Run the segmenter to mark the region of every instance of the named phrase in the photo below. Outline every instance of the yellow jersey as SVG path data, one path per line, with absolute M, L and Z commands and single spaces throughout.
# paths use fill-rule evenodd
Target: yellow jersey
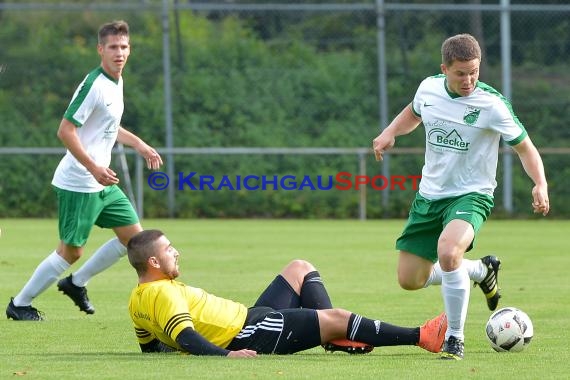
M 181 350 L 180 346 L 176 343 L 176 338 L 183 329 L 190 327 L 210 342 L 218 347 L 225 348 L 240 331 L 243 327 L 247 316 L 247 308 L 243 304 L 215 296 L 199 288 L 190 287 L 180 282 L 166 279 L 147 283 L 140 284 L 132 291 L 129 302 L 129 312 L 134 325 L 137 338 L 140 344 L 146 344 L 156 339 L 171 347 Z

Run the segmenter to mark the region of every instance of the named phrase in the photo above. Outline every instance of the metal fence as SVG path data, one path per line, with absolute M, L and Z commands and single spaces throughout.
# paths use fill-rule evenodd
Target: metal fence
M 286 48 L 299 40 L 320 52 L 357 51 L 371 68 L 361 87 L 373 87 L 373 93 L 362 91 L 364 106 L 355 101 L 353 107 L 363 114 L 360 125 L 353 126 L 350 132 L 362 137 L 336 142 L 335 148 L 354 150 L 360 158 L 371 140 L 412 97 L 419 80 L 437 71 L 439 64 L 439 46 L 443 37 L 465 31 L 473 33 L 482 44 L 485 59 L 482 68 L 482 79 L 494 85 L 513 102 L 516 111 L 539 146 L 553 149 L 567 146 L 570 136 L 563 117 L 548 119 L 549 129 L 533 134 L 534 126 L 543 123 L 546 115 L 557 114 L 568 107 L 568 97 L 544 97 L 545 92 L 563 92 L 570 82 L 567 64 L 570 53 L 570 3 L 551 1 L 536 3 L 503 0 L 458 2 L 431 1 L 343 3 L 267 2 L 157 1 L 144 0 L 108 3 L 94 2 L 79 3 L 47 1 L 39 2 L 0 2 L 0 37 L 3 33 L 1 21 L 24 16 L 42 19 L 46 14 L 56 22 L 64 20 L 79 31 L 92 34 L 92 26 L 112 18 L 134 19 L 141 26 L 145 17 L 153 18 L 162 31 L 161 51 L 153 67 L 161 70 L 151 74 L 163 77 L 161 92 L 160 132 L 156 132 L 155 120 L 146 120 L 135 113 L 126 113 L 125 122 L 136 125 L 137 132 L 155 139 L 152 143 L 163 151 L 167 160 L 166 171 L 171 178 L 177 172 L 176 155 L 204 151 L 214 156 L 232 149 L 217 147 L 210 136 L 216 132 L 212 125 L 202 121 L 194 126 L 179 97 L 181 83 L 172 82 L 173 72 L 187 65 L 189 42 L 183 30 L 189 26 L 179 22 L 181 16 L 190 13 L 211 22 L 236 18 L 263 44 Z M 51 69 L 35 61 L 22 58 L 17 40 L 2 40 L 0 51 L 0 87 L 8 77 L 22 76 L 24 84 L 26 73 L 42 70 L 48 76 Z M 501 174 L 503 186 L 498 197 L 506 214 L 514 212 L 513 193 L 512 155 L 502 154 Z M 53 133 L 55 125 L 51 124 L 32 131 L 14 146 L 12 136 L 24 132 L 7 129 L 0 131 L 1 144 L 17 148 L 34 144 L 34 134 Z M 317 70 L 301 53 L 294 61 L 271 67 L 271 77 L 278 76 L 286 81 L 291 70 Z M 29 102 L 29 113 L 45 114 L 45 99 L 54 93 L 47 90 L 42 99 Z M 234 88 L 244 83 L 226 82 L 226 93 L 219 93 L 220 104 L 241 91 Z M 171 217 L 177 208 L 176 192 L 169 187 L 165 205 Z M 135 194 L 142 214 L 143 181 L 137 169 Z M 201 67 L 194 75 L 219 77 L 220 67 Z M 269 81 L 266 67 L 251 67 L 259 81 Z M 388 177 L 395 164 L 389 155 L 379 170 Z M 385 209 L 394 201 L 390 192 L 383 192 L 379 201 Z M 566 160 L 553 159 L 551 172 L 566 169 Z M 69 39 L 72 34 L 41 37 L 43 25 L 38 25 L 38 38 Z M 187 129 L 209 138 L 197 142 L 188 137 Z M 358 217 L 366 217 L 366 208 L 360 195 Z M 334 143 L 329 140 L 315 139 L 315 149 Z M 409 148 L 417 149 L 422 146 L 416 137 Z M 286 154 L 302 154 L 303 148 L 287 150 Z M 353 121 L 341 115 L 337 116 L 339 124 Z M 290 141 L 276 143 L 284 149 L 291 146 Z M 330 114 L 335 114 L 336 104 L 331 104 Z M 293 126 L 298 115 L 290 114 Z M 69 88 L 63 95 L 66 102 L 70 93 Z M 339 75 L 335 80 L 341 83 L 346 79 Z M 49 182 L 50 173 L 40 173 Z M 312 101 L 306 101 L 306 108 L 313 107 Z M 267 121 L 256 126 L 266 129 Z M 367 167 L 359 161 L 358 170 Z M 60 117 L 62 110 L 57 109 L 54 114 Z M 351 107 L 345 107 L 342 112 L 349 113 Z M 300 135 L 307 131 L 294 131 Z M 309 111 L 300 108 L 301 114 Z
M 177 156 L 197 156 L 218 157 L 222 155 L 234 156 L 238 157 L 244 155 L 260 157 L 273 156 L 306 156 L 309 161 L 311 156 L 335 155 L 343 155 L 354 161 L 356 170 L 350 174 L 371 178 L 378 175 L 378 172 L 367 169 L 367 164 L 372 154 L 370 148 L 237 148 L 181 148 L 161 149 L 161 154 L 171 154 Z M 145 216 L 144 197 L 145 191 L 152 190 L 159 192 L 166 189 L 157 189 L 150 186 L 151 179 L 145 171 L 143 159 L 132 150 L 119 147 L 114 151 L 115 162 L 122 182 L 121 186 L 129 197 L 141 219 Z M 34 163 L 43 159 L 47 156 L 51 156 L 55 159 L 59 159 L 66 151 L 61 148 L 0 148 L 0 159 L 4 156 L 19 157 L 36 157 L 31 161 L 28 175 L 44 175 L 43 180 L 48 181 L 52 172 L 42 173 L 33 170 Z M 376 197 L 370 196 L 370 192 L 376 192 L 369 182 L 364 183 L 353 191 L 358 200 L 355 206 L 358 220 L 367 220 L 367 209 L 371 200 L 377 201 Z M 570 158 L 570 148 L 543 148 L 540 153 L 545 157 L 565 156 L 566 166 Z M 419 148 L 396 148 L 390 154 L 395 155 L 423 155 L 423 150 Z M 176 189 L 176 175 L 166 176 L 173 181 L 171 188 Z M 33 193 L 41 192 L 41 190 L 22 188 Z M 500 153 L 505 154 L 510 148 L 503 148 Z M 387 185 L 380 181 L 375 187 Z M 390 187 L 385 187 L 385 192 L 390 191 Z M 357 181 L 352 180 L 353 184 Z M 412 184 L 408 182 L 407 186 Z

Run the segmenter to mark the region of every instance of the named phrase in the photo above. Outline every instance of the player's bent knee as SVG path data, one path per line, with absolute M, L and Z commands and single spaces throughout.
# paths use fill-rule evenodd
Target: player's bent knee
M 77 247 L 66 245 L 60 245 L 57 250 L 58 254 L 70 264 L 72 264 L 76 262 L 82 256 L 83 252 L 83 248 L 81 247 Z
M 398 277 L 398 281 L 401 288 L 405 290 L 416 290 L 420 289 L 424 287 L 426 280 L 422 281 L 418 279 L 410 279 L 409 277 L 400 275 Z
M 289 263 L 288 267 L 296 270 L 296 271 L 308 273 L 309 272 L 316 270 L 314 266 L 309 262 L 305 260 L 301 259 L 294 259 Z

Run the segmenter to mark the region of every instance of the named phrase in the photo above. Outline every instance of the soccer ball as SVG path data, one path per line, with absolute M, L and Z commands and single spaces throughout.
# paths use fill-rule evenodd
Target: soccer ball
M 486 325 L 486 335 L 493 349 L 498 352 L 520 352 L 528 346 L 533 336 L 533 327 L 532 322 L 527 314 L 521 310 L 513 307 L 506 307 L 498 310 L 491 315 Z

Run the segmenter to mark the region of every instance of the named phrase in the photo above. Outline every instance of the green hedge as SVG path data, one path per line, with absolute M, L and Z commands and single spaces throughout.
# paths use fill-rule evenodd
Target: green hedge
M 340 30 L 335 27 L 343 18 L 336 15 L 323 16 L 325 21 L 307 17 L 283 26 L 269 24 L 260 33 L 260 23 L 252 19 L 229 16 L 213 17 L 187 12 L 179 12 L 179 39 L 172 37 L 174 145 L 184 147 L 369 147 L 379 130 L 375 19 L 361 16 Z M 101 23 L 118 16 L 100 13 L 6 12 L 2 14 L 0 62 L 8 62 L 8 72 L 0 77 L 0 142 L 2 146 L 53 147 L 61 146 L 55 135 L 59 121 L 76 86 L 86 73 L 98 64 L 95 32 Z M 358 191 L 224 191 L 176 192 L 176 212 L 178 217 L 246 217 L 353 218 L 358 216 Z M 124 74 L 126 109 L 122 124 L 156 147 L 165 146 L 161 19 L 156 15 L 147 13 L 121 14 L 131 25 L 132 55 Z M 570 93 L 568 86 L 555 78 L 568 70 L 564 63 L 548 66 L 548 75 L 538 76 L 531 66 L 534 56 L 530 56 L 513 69 L 515 78 L 525 78 L 514 82 L 515 109 L 538 146 L 569 146 L 570 139 L 564 118 Z M 358 173 L 357 157 L 343 156 L 240 156 L 176 156 L 176 171 L 192 171 L 214 175 L 328 175 L 343 171 Z M 23 156 L 2 157 L 0 185 L 0 216 L 54 216 L 54 199 L 49 184 L 59 157 Z M 445 33 L 435 28 L 404 48 L 399 39 L 388 39 L 389 90 L 391 118 L 411 99 L 419 80 L 438 71 L 438 48 Z M 553 216 L 570 216 L 570 206 L 564 201 L 567 194 L 569 173 L 568 156 L 547 156 L 545 160 L 551 184 Z M 368 189 L 368 217 L 405 216 L 414 191 L 391 191 L 389 209 L 382 209 L 380 192 Z M 530 216 L 530 185 L 515 156 L 515 205 L 518 216 Z M 145 187 L 145 217 L 167 216 L 167 194 Z M 420 173 L 423 156 L 392 156 L 391 173 L 407 175 Z M 421 130 L 398 140 L 398 146 L 422 147 L 424 138 Z M 369 156 L 366 169 L 370 175 L 379 174 L 379 165 Z M 410 17 L 416 28 L 429 27 L 430 21 Z M 501 215 L 502 194 L 497 190 L 497 215 Z M 346 43 L 339 34 L 350 34 L 352 43 Z M 560 102 L 560 107 L 540 107 L 552 103 Z M 495 65 L 490 73 L 501 72 Z M 38 25 L 46 25 L 39 34 Z

